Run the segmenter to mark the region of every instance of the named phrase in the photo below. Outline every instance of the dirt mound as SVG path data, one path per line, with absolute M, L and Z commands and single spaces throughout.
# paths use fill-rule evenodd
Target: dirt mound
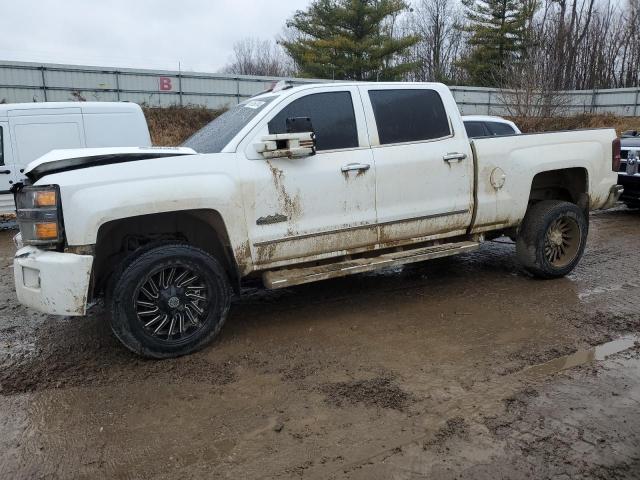
M 390 378 L 379 377 L 371 379 L 332 383 L 323 386 L 322 389 L 327 396 L 328 403 L 341 407 L 345 404 L 356 404 L 360 403 L 370 407 L 375 407 L 399 410 L 401 411 L 406 409 L 408 405 L 414 401 L 413 397 L 402 389 Z

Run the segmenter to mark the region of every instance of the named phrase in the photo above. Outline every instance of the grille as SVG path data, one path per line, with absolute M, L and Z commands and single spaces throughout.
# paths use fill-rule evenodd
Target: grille
M 634 151 L 640 154 L 640 148 L 636 149 L 637 148 L 634 148 L 626 150 L 621 150 L 621 160 L 620 165 L 619 172 L 626 172 L 628 156 L 630 151 Z

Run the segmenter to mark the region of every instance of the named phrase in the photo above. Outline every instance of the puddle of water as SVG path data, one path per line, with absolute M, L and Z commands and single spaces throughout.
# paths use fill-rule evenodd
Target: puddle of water
M 525 368 L 522 373 L 532 376 L 542 376 L 551 374 L 599 360 L 603 360 L 612 355 L 621 352 L 630 348 L 640 341 L 640 335 L 630 334 L 609 342 L 587 349 L 579 350 L 572 354 L 554 359 L 544 363 Z

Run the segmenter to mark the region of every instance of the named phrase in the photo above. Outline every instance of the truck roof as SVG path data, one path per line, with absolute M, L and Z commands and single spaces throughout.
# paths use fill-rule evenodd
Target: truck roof
M 322 87 L 322 88 L 331 87 L 340 88 L 358 86 L 398 86 L 404 88 L 412 86 L 424 88 L 431 88 L 435 89 L 448 88 L 446 85 L 436 82 L 377 82 L 353 81 L 351 82 L 328 82 L 308 83 L 292 86 L 289 84 L 283 88 L 276 90 L 269 90 L 256 95 L 251 99 L 255 99 L 264 96 L 278 96 L 283 95 L 287 96 L 296 92 Z
M 36 114 L 35 110 L 38 110 L 37 114 L 45 114 L 49 113 L 54 114 L 53 110 L 68 109 L 78 109 L 83 113 L 118 113 L 139 111 L 141 107 L 137 104 L 129 102 L 71 102 L 46 102 L 16 103 L 0 104 L 0 117 L 14 116 L 15 115 Z

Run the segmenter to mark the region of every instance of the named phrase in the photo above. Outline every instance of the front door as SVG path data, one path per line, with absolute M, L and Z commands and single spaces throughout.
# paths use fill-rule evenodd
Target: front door
M 320 86 L 313 89 L 301 91 L 285 99 L 254 129 L 246 146 L 244 158 L 240 158 L 245 204 L 245 213 L 253 262 L 259 266 L 283 264 L 292 259 L 314 259 L 342 254 L 350 250 L 376 244 L 377 239 L 375 201 L 375 168 L 369 146 L 361 101 L 357 87 L 340 87 Z M 317 155 L 297 159 L 281 158 L 266 160 L 257 153 L 254 144 L 267 134 L 284 133 L 286 118 L 310 117 L 317 139 Z
M 360 88 L 370 127 L 370 138 L 376 170 L 376 202 L 381 243 L 423 240 L 427 237 L 453 236 L 465 233 L 471 221 L 473 200 L 473 161 L 471 149 L 459 116 L 452 118 L 447 114 L 458 110 L 446 87 L 435 86 L 428 88 L 412 85 L 373 85 Z

